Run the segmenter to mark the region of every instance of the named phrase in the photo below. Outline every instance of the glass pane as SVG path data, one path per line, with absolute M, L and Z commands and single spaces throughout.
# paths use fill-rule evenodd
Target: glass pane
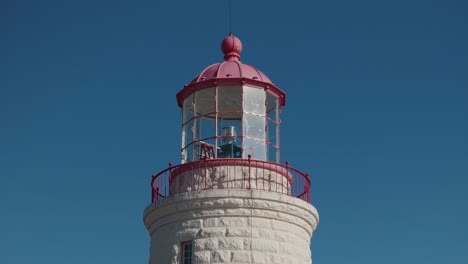
M 183 149 L 182 154 L 182 161 L 184 161 L 183 163 L 187 162 L 191 162 L 194 161 L 193 155 L 194 157 L 193 148 L 194 144 L 191 144 L 189 145 Z
M 260 140 L 265 141 L 265 118 L 263 117 L 249 114 L 245 114 L 244 116 L 244 120 L 245 136 L 251 138 L 259 139 Z
M 257 114 L 258 115 L 265 116 L 265 91 L 262 89 L 245 86 L 243 91 L 244 103 L 244 112 L 249 113 Z
M 244 141 L 245 142 L 244 147 L 244 158 L 247 158 L 249 154 L 250 156 L 251 154 L 252 159 L 262 160 L 266 160 L 266 143 L 263 141 L 255 139 L 247 138 L 245 138 Z
M 218 121 L 217 134 L 218 138 L 217 147 L 217 158 L 242 158 L 242 86 L 222 86 L 218 88 Z
M 218 114 L 223 114 L 222 118 L 225 120 L 241 120 L 242 116 L 242 86 L 222 86 L 218 88 Z
M 196 118 L 197 129 L 196 132 L 196 138 L 199 140 L 206 140 L 210 138 L 214 138 L 215 136 L 216 131 L 215 126 L 215 119 L 208 117 L 204 116 L 206 117 L 202 117 Z
M 266 160 L 266 150 L 265 127 L 265 118 L 263 117 L 253 115 L 249 114 L 245 114 L 244 117 L 245 138 L 244 143 L 244 158 L 248 157 L 249 153 L 253 159 Z
M 184 100 L 183 107 L 183 124 L 192 118 L 193 118 L 194 113 L 193 96 L 194 95 L 190 95 Z
M 221 118 L 218 122 L 218 147 L 217 151 L 218 155 L 218 158 L 238 158 L 242 157 L 242 125 L 241 120 L 225 120 Z
M 189 124 L 186 124 L 188 121 L 192 119 L 194 114 L 193 95 L 190 95 L 185 99 L 183 103 L 182 114 L 182 124 L 185 124 L 182 128 L 182 142 L 181 163 L 183 163 L 187 162 L 188 153 L 185 147 L 192 142 L 193 138 L 192 128 L 193 124 L 192 120 Z
M 278 122 L 277 116 L 278 108 L 278 99 L 273 95 L 269 93 L 267 93 L 267 115 L 270 120 Z
M 194 120 L 191 120 L 183 126 L 183 137 L 184 135 L 183 143 L 183 147 L 187 146 L 189 144 L 193 141 L 193 137 L 194 127 L 193 129 Z
M 268 127 L 267 125 L 268 142 L 269 142 L 274 145 L 278 145 L 277 142 L 277 129 L 278 125 L 274 122 L 270 121 L 272 120 L 267 120 Z
M 195 93 L 195 111 L 197 116 L 206 115 L 208 115 L 214 118 L 215 109 L 216 105 L 215 98 L 215 88 L 209 88 L 201 90 L 200 90 Z
M 266 102 L 267 108 L 267 132 L 269 145 L 268 148 L 268 157 L 269 161 L 280 163 L 280 151 L 279 146 L 280 142 L 279 135 L 280 123 L 279 125 L 280 120 L 279 115 L 279 101 L 277 97 L 273 94 L 267 93 L 267 104 Z
M 192 161 L 192 152 L 188 152 L 188 149 L 186 149 L 186 146 L 192 143 L 193 139 L 193 134 L 194 130 L 193 123 L 194 125 L 194 120 L 192 119 L 183 126 L 182 131 L 182 150 L 181 157 L 182 163 L 189 162 L 187 161 Z
M 193 135 L 193 140 L 195 141 L 200 139 L 200 130 L 201 132 L 200 125 L 200 118 L 194 118 L 193 121 L 193 129 L 192 127 Z
M 199 160 L 205 158 L 205 157 L 210 158 L 215 158 L 215 131 L 216 133 L 215 126 L 215 120 L 210 117 L 203 116 L 201 117 L 195 117 L 193 121 L 194 124 L 193 129 L 194 133 L 193 140 L 193 160 Z

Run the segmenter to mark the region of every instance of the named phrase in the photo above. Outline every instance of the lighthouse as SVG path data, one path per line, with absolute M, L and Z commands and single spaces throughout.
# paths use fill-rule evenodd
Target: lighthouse
M 176 95 L 178 106 L 182 109 L 181 142 L 181 159 L 179 164 L 169 164 L 168 168 L 151 177 L 151 203 L 144 211 L 144 223 L 148 230 L 151 239 L 149 257 L 149 263 L 194 264 L 223 263 L 312 264 L 310 242 L 319 220 L 318 212 L 310 203 L 311 182 L 308 174 L 290 166 L 288 162 L 281 163 L 280 138 L 281 110 L 285 105 L 287 95 L 263 73 L 255 67 L 240 61 L 242 42 L 231 33 L 221 42 L 221 49 L 224 55 L 224 61 L 209 66 L 199 74 Z

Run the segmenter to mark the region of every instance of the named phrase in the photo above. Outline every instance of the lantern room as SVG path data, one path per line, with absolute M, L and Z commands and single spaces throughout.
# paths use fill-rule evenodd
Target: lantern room
M 242 44 L 238 38 L 231 34 L 222 41 L 221 48 L 224 54 L 224 61 L 210 66 L 204 70 L 189 84 L 177 94 L 178 105 L 182 108 L 182 163 L 191 162 L 204 159 L 239 158 L 246 159 L 250 157 L 254 159 L 280 163 L 280 112 L 285 103 L 285 93 L 273 84 L 267 76 L 253 66 L 240 62 L 240 53 L 242 49 Z

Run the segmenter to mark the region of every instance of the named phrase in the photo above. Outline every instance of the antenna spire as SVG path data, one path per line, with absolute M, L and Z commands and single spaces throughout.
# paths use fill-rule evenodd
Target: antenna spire
M 229 0 L 229 30 L 230 30 L 229 34 L 232 34 L 232 0 Z

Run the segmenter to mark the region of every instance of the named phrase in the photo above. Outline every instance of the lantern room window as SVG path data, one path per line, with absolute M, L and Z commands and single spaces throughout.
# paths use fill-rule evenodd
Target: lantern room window
M 266 120 L 267 148 L 268 160 L 275 162 L 280 162 L 279 135 L 279 126 L 280 122 L 279 113 L 280 111 L 278 98 L 268 92 L 266 95 Z
M 217 158 L 242 158 L 242 146 L 243 142 L 242 131 L 242 119 L 243 115 L 242 106 L 242 86 L 222 86 L 217 88 L 218 92 L 217 101 L 218 118 L 217 131 L 218 140 L 217 141 Z
M 182 163 L 190 162 L 208 158 L 246 158 L 250 155 L 254 159 L 275 162 L 279 162 L 279 101 L 277 97 L 263 88 L 246 86 L 220 86 L 201 89 L 186 97 L 183 102 L 182 147 Z
M 266 160 L 266 133 L 265 102 L 265 90 L 246 86 L 243 91 L 244 121 L 244 132 L 245 138 L 244 151 L 246 156 L 250 155 L 256 159 L 261 160 Z

